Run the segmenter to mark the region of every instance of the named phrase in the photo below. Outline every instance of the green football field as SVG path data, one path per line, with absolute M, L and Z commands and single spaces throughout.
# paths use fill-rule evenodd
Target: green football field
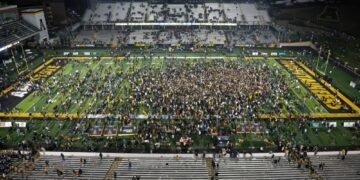
M 17 105 L 12 111 L 19 112 L 69 113 L 100 114 L 125 114 L 130 112 L 136 114 L 151 113 L 151 108 L 139 105 L 134 108 L 131 102 L 134 87 L 130 85 L 129 80 L 136 78 L 136 72 L 143 71 L 158 73 L 165 72 L 172 68 L 196 67 L 207 68 L 214 63 L 221 66 L 228 65 L 235 65 L 261 68 L 265 66 L 269 67 L 271 72 L 278 71 L 290 88 L 290 97 L 286 97 L 296 102 L 295 109 L 296 113 L 329 113 L 326 109 L 316 100 L 302 84 L 274 59 L 262 60 L 252 60 L 248 61 L 243 59 L 230 60 L 222 58 L 208 58 L 164 59 L 160 57 L 152 59 L 132 58 L 128 60 L 70 60 L 59 70 L 54 74 L 46 79 L 39 89 L 34 91 Z M 32 120 L 19 118 L 14 121 L 26 121 L 29 129 L 5 128 L 0 128 L 0 147 L 17 147 L 24 140 L 28 143 L 39 143 L 51 150 L 59 150 L 70 149 L 76 151 L 147 152 L 148 144 L 144 143 L 144 135 L 136 131 L 137 136 L 125 137 L 107 137 L 105 133 L 95 137 L 90 136 L 93 126 L 98 126 L 102 130 L 109 126 L 113 126 L 118 130 L 125 126 L 133 126 L 139 130 L 144 129 L 152 123 L 157 126 L 167 126 L 172 127 L 180 125 L 191 128 L 199 121 L 195 119 L 185 120 L 161 119 L 155 122 L 146 120 L 128 121 L 114 118 L 100 119 L 36 119 Z M 260 146 L 267 150 L 276 151 L 278 142 L 309 146 L 318 146 L 328 150 L 346 146 L 351 147 L 356 147 L 360 145 L 357 140 L 360 134 L 358 129 L 341 127 L 343 123 L 349 120 L 332 120 L 339 125 L 330 130 L 320 120 L 306 121 L 304 125 L 307 129 L 305 133 L 299 129 L 301 121 L 280 121 L 270 120 L 250 121 L 243 119 L 233 121 L 229 124 L 223 119 L 211 126 L 224 130 L 235 129 L 239 131 L 244 124 L 251 126 L 257 123 L 266 130 L 260 133 L 235 133 L 231 135 L 231 141 L 236 149 L 242 149 L 259 150 Z M 199 135 L 196 131 L 189 134 L 193 141 L 192 148 L 197 149 L 214 149 L 212 135 Z M 160 150 L 165 148 L 167 152 L 175 152 L 179 135 L 174 138 L 166 132 L 162 137 Z M 266 104 L 256 109 L 262 114 L 272 113 L 273 109 Z M 104 92 L 99 95 L 89 94 L 91 90 Z M 281 113 L 290 113 L 290 109 L 282 108 Z M 311 123 L 320 123 L 319 127 L 313 127 Z M 127 148 L 123 148 L 123 144 L 128 144 Z
M 134 87 L 130 87 L 129 79 L 137 70 L 142 70 L 158 72 L 166 72 L 168 66 L 174 68 L 188 66 L 201 66 L 206 69 L 207 63 L 232 64 L 239 64 L 251 66 L 262 66 L 266 64 L 270 67 L 272 71 L 279 71 L 288 83 L 291 90 L 291 95 L 290 99 L 296 101 L 295 112 L 305 114 L 314 113 L 327 113 L 326 109 L 315 99 L 311 98 L 304 100 L 305 97 L 311 97 L 307 89 L 292 77 L 275 59 L 265 60 L 255 60 L 249 61 L 241 60 L 207 59 L 198 58 L 182 60 L 167 60 L 162 58 L 148 59 L 133 58 L 130 60 L 71 60 L 55 74 L 48 78 L 41 86 L 41 88 L 33 92 L 14 108 L 12 112 L 25 112 L 32 113 L 36 112 L 57 113 L 66 113 L 70 114 L 74 113 L 93 114 L 119 114 L 126 113 L 131 108 L 131 101 L 132 91 Z M 144 112 L 149 112 L 153 111 L 149 107 L 138 105 L 131 113 L 140 114 Z M 272 110 L 269 106 L 259 107 L 259 112 L 263 114 L 271 114 Z M 102 91 L 107 88 L 112 92 L 106 90 L 99 97 L 89 93 L 90 90 Z M 285 114 L 290 113 L 288 109 L 283 108 L 281 112 Z M 109 101 L 106 106 L 103 106 L 104 101 Z

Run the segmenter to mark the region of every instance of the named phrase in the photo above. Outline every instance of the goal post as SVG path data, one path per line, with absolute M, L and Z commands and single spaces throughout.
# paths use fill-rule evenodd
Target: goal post
M 329 60 L 331 53 L 330 49 L 329 51 L 328 49 L 327 57 L 325 63 L 320 63 L 320 59 L 321 53 L 322 48 L 321 47 L 319 53 L 316 66 L 316 70 L 318 73 L 322 75 L 326 75 L 327 71 L 327 67 L 328 67 Z

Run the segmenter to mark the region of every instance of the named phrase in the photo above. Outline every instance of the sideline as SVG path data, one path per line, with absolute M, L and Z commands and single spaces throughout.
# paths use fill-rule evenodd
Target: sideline
M 194 154 L 170 154 L 144 153 L 102 153 L 104 158 L 105 157 L 112 157 L 133 158 L 139 157 L 144 158 L 173 158 L 177 156 L 178 155 L 183 158 L 195 158 Z M 70 152 L 52 151 L 48 151 L 50 152 L 45 152 L 45 156 L 59 156 L 60 158 L 60 154 L 63 153 L 65 157 L 68 156 L 74 156 L 99 157 L 99 152 Z M 253 153 L 253 157 L 270 157 L 274 154 L 276 156 L 283 156 L 286 154 L 282 153 Z M 317 156 L 330 156 L 339 155 L 339 151 L 325 151 L 323 152 L 319 152 L 318 151 Z M 348 155 L 360 155 L 360 151 L 348 151 Z M 208 153 L 207 152 L 206 157 L 213 157 L 213 153 Z M 313 156 L 314 152 L 308 152 L 308 156 Z M 239 153 L 239 158 L 243 157 L 243 153 Z M 44 156 L 44 152 L 40 152 L 40 156 Z M 201 157 L 203 153 L 199 152 L 199 157 Z M 230 157 L 229 153 L 224 157 Z M 248 155 L 247 153 L 246 157 L 250 157 L 249 153 Z

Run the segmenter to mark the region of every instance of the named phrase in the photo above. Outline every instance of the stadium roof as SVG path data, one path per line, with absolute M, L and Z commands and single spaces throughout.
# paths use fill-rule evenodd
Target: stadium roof
M 40 30 L 37 28 L 23 21 L 14 21 L 16 22 L 11 22 L 0 26 L 0 52 L 6 49 L 19 42 L 29 38 L 37 34 Z
M 32 8 L 34 9 L 30 9 L 22 10 L 21 13 L 33 13 L 42 12 L 43 10 L 44 9 L 36 8 Z
M 0 11 L 6 10 L 10 9 L 17 8 L 17 5 L 4 5 L 0 4 Z

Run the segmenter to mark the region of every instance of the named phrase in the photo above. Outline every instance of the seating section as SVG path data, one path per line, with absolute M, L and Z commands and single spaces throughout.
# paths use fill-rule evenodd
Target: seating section
M 253 24 L 260 25 L 271 22 L 267 10 L 258 9 L 256 4 L 252 3 L 209 3 L 187 4 L 188 3 L 180 4 L 149 4 L 145 2 L 98 2 L 95 8 L 86 10 L 83 17 L 83 22 L 90 24 L 98 24 L 106 22 L 177 22 L 175 23 L 182 22 L 232 22 L 232 23 L 239 22 L 245 24 Z
M 191 158 L 180 158 L 177 160 L 174 158 L 132 158 L 128 159 L 124 158 L 119 165 L 115 172 L 117 172 L 117 179 L 130 179 L 134 176 L 140 176 L 140 179 L 205 179 L 209 179 L 208 172 L 205 160 L 198 158 L 199 159 Z M 129 162 L 131 162 L 131 167 L 128 166 Z
M 40 159 L 35 161 L 35 166 L 26 166 L 28 169 L 21 173 L 22 165 L 19 166 L 18 173 L 11 176 L 11 179 L 92 179 L 130 179 L 137 176 L 141 179 L 211 179 L 211 178 L 224 180 L 237 179 L 313 179 L 317 177 L 325 179 L 360 179 L 360 155 L 349 155 L 343 160 L 337 156 L 324 155 L 315 157 L 310 156 L 315 171 L 315 175 L 311 175 L 310 170 L 302 165 L 299 169 L 297 164 L 293 162 L 288 162 L 283 156 L 276 165 L 270 157 L 234 158 L 215 158 L 212 165 L 212 158 L 203 158 L 186 155 L 177 157 L 173 156 L 145 155 L 126 157 L 105 157 L 101 159 L 97 156 L 75 156 L 65 156 L 65 161 L 59 156 L 41 156 Z M 74 169 L 77 173 L 80 167 L 82 169 L 82 173 L 79 177 L 78 174 L 72 174 Z M 319 163 L 325 163 L 323 170 L 318 168 Z M 61 177 L 57 173 L 57 169 L 65 173 Z M 81 163 L 80 158 L 86 159 L 87 163 Z M 43 172 L 46 166 L 48 168 L 48 173 Z M 50 164 L 46 165 L 47 159 Z
M 113 4 L 109 3 L 101 3 L 97 5 L 95 13 L 92 13 L 91 12 L 89 21 L 92 22 L 106 22 L 111 14 L 113 8 Z
M 226 39 L 224 31 L 220 30 L 204 30 L 182 31 L 176 31 L 170 30 L 166 31 L 152 30 L 138 30 L 130 33 L 128 43 L 131 44 L 143 43 L 146 44 L 219 44 L 223 45 L 225 43 Z
M 121 2 L 99 1 L 94 9 L 87 9 L 83 17 L 84 29 L 90 32 L 80 32 L 72 43 L 73 45 L 90 44 L 116 45 L 121 43 L 154 45 L 155 44 L 197 44 L 243 46 L 269 45 L 274 46 L 278 43 L 276 38 L 270 30 L 266 30 L 269 26 L 261 26 L 260 29 L 258 25 L 266 25 L 271 22 L 267 10 L 258 8 L 256 3 L 200 3 L 194 4 L 190 3 L 176 4 L 161 4 L 142 2 Z M 191 23 L 201 23 L 197 26 L 187 26 Z M 176 26 L 181 26 L 182 30 L 175 30 Z M 248 26 L 237 27 L 235 23 Z M 229 24 L 222 26 L 217 23 L 227 23 Z M 152 28 L 151 23 L 156 23 Z M 166 25 L 161 23 L 172 23 Z M 148 30 L 150 26 L 153 30 Z M 131 23 L 129 26 L 125 23 Z M 120 32 L 116 33 L 117 29 Z M 191 27 L 191 29 L 185 29 Z
M 129 44 L 138 44 L 136 43 L 143 44 L 155 44 L 156 42 L 156 38 L 159 31 L 157 30 L 137 30 L 139 31 L 134 31 L 130 33 L 129 38 Z
M 167 16 L 167 22 L 187 22 L 187 13 L 184 4 L 172 4 L 168 5 L 169 12 Z
M 260 44 L 270 45 L 273 44 L 277 44 L 277 39 L 271 31 L 267 30 L 242 30 L 232 31 L 216 30 L 194 29 L 190 31 L 186 30 L 181 31 L 171 30 L 136 30 L 132 31 L 112 30 L 100 30 L 96 31 L 92 30 L 82 31 L 77 35 L 71 44 L 104 44 L 104 45 L 125 43 L 126 44 L 171 44 L 205 44 L 224 45 L 227 41 L 232 46 L 254 46 Z
M 167 9 L 163 4 L 151 4 L 150 6 L 149 4 L 148 15 L 148 21 L 151 22 L 164 22 L 165 18 L 165 14 Z
M 8 172 L 11 172 L 12 167 L 21 162 L 22 159 L 24 158 L 31 157 L 26 155 L 21 155 L 13 153 L 5 153 L 0 155 L 0 174 L 3 175 L 3 174 L 6 175 L 10 173 Z
M 130 17 L 130 21 L 133 22 L 144 22 L 145 20 L 146 13 L 148 10 L 148 3 L 142 2 L 134 2 L 131 4 Z
M 13 22 L 6 24 L 0 26 L 0 47 L 5 45 L 8 44 L 16 42 L 22 40 L 22 39 L 33 35 L 40 31 L 39 30 L 39 29 L 23 21 L 17 21 Z
M 23 175 L 20 173 L 16 174 L 12 179 L 16 180 L 17 179 L 37 179 L 35 180 L 42 179 L 104 179 L 104 178 L 112 163 L 115 158 L 103 158 L 101 161 L 99 157 L 65 157 L 65 161 L 62 161 L 61 156 L 42 156 L 39 161 L 35 162 L 35 170 L 26 170 Z M 73 168 L 77 173 L 79 168 L 83 169 L 82 170 L 82 175 L 80 176 L 73 177 L 72 172 Z M 43 171 L 46 166 L 45 160 L 49 161 L 48 175 Z M 58 169 L 64 172 L 63 176 L 58 176 L 56 169 Z M 86 164 L 81 165 L 80 158 L 86 159 Z
M 272 44 L 276 44 L 277 42 L 277 40 L 275 36 L 271 31 L 267 30 L 256 30 L 250 29 L 252 30 L 244 30 L 232 31 L 228 32 L 229 37 L 229 41 L 231 45 L 236 46 L 238 45 L 243 46 L 247 45 L 254 46 L 257 44 L 268 44 L 266 45 Z
M 116 3 L 98 3 L 95 8 L 96 9 L 87 9 L 84 14 L 83 19 L 83 21 L 91 24 L 95 24 L 108 21 L 111 22 L 120 22 L 125 21 L 127 20 L 127 16 L 130 9 L 130 3 L 128 2 L 118 2 Z
M 287 160 L 281 160 L 276 165 L 271 162 L 271 159 L 264 158 L 240 159 L 233 159 L 226 158 L 219 160 L 215 160 L 215 163 L 219 163 L 218 175 L 219 179 L 275 179 L 307 179 L 311 178 L 308 170 L 298 169 L 295 164 L 291 163 L 289 164 Z
M 358 155 L 349 155 L 343 160 L 341 160 L 341 157 L 337 156 L 318 156 L 314 157 L 314 156 L 311 157 L 311 161 L 312 161 L 314 166 L 317 166 L 315 169 L 324 179 L 360 179 L 360 156 Z M 321 163 L 325 163 L 323 170 L 318 169 L 318 166 Z
M 90 30 L 88 31 L 81 31 L 76 37 L 73 41 L 73 44 L 101 44 L 105 45 L 114 44 L 119 44 L 127 42 L 127 34 L 126 32 L 111 30 L 104 30 L 96 31 Z
M 226 40 L 226 38 L 224 32 L 225 31 L 217 30 L 195 30 L 196 35 L 193 37 L 197 37 L 196 38 L 195 42 L 197 42 L 197 44 L 224 44 Z
M 236 3 L 235 7 L 234 4 L 230 3 L 226 3 L 222 5 L 224 6 L 224 11 L 226 15 L 227 21 L 232 22 L 237 22 L 237 20 L 241 18 L 241 14 L 239 6 Z
M 225 21 L 224 17 L 224 13 L 223 4 L 219 3 L 205 3 L 206 11 L 209 23 L 210 22 L 223 22 Z
M 189 10 L 188 19 L 189 22 L 204 22 L 206 21 L 205 16 L 205 5 L 203 4 L 188 4 L 187 6 Z
M 116 3 L 115 8 L 113 12 L 113 17 L 112 15 L 111 21 L 116 22 L 118 22 L 125 21 L 127 17 L 128 11 L 129 13 L 130 3 L 128 2 L 119 2 L 121 3 Z

